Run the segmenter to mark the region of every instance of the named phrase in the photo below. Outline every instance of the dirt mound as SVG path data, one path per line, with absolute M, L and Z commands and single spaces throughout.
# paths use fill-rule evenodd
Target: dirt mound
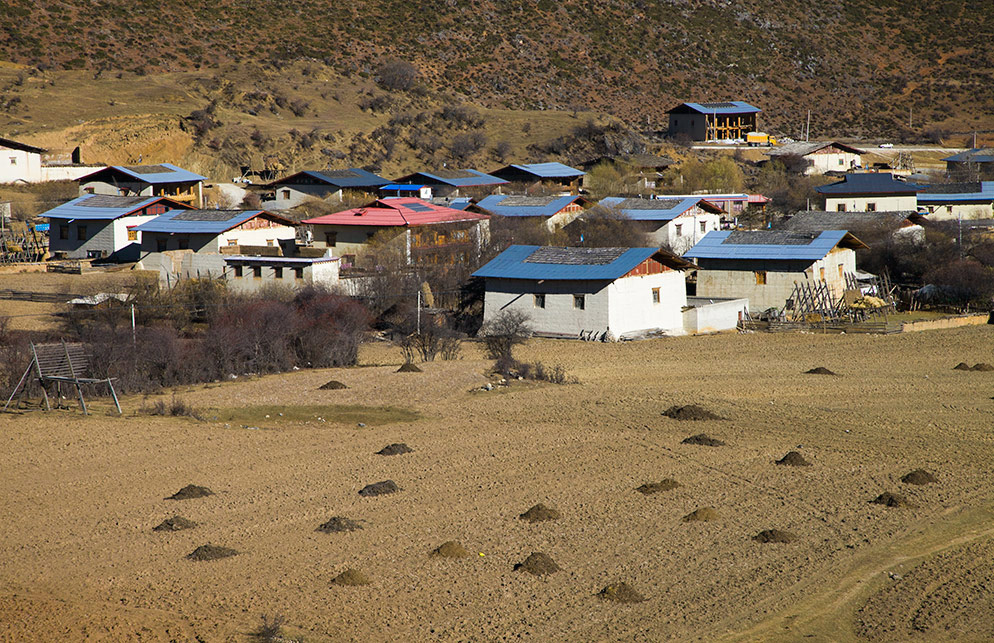
M 718 513 L 713 507 L 702 507 L 688 514 L 681 519 L 682 522 L 715 521 L 720 517 Z
M 752 540 L 762 543 L 790 543 L 797 539 L 792 533 L 775 529 L 764 530 L 753 536 Z
M 385 480 L 365 486 L 365 487 L 358 492 L 360 496 L 368 497 L 394 493 L 400 490 L 397 484 L 391 480 Z
M 994 371 L 994 367 L 990 364 L 986 363 L 977 363 L 972 367 L 971 371 L 976 371 L 987 372 Z
M 683 439 L 682 442 L 684 444 L 697 445 L 713 447 L 723 446 L 726 444 L 722 441 L 711 437 L 703 433 Z
M 922 469 L 916 469 L 906 474 L 901 478 L 901 482 L 906 484 L 921 485 L 936 483 L 937 481 L 934 475 Z
M 332 380 L 319 387 L 319 390 L 335 390 L 346 389 L 349 387 L 341 382 L 336 380 Z
M 336 533 L 349 532 L 362 529 L 362 525 L 358 522 L 344 517 L 336 516 L 330 519 L 318 527 L 317 531 L 325 533 Z
M 206 497 L 215 494 L 208 488 L 195 485 L 187 485 L 171 496 L 170 496 L 165 499 L 179 500 L 192 499 Z
M 424 372 L 419 367 L 412 363 L 404 363 L 396 372 L 400 373 L 403 372 L 410 372 L 417 373 Z
M 645 495 L 649 495 L 658 492 L 671 490 L 680 486 L 676 480 L 669 478 L 667 478 L 657 482 L 646 483 L 635 489 L 639 492 Z
M 332 580 L 332 584 L 343 586 L 362 586 L 369 585 L 371 581 L 362 571 L 350 568 L 341 573 Z
M 900 494 L 889 492 L 884 492 L 871 501 L 872 504 L 878 504 L 894 508 L 908 506 L 909 504 L 907 498 Z
M 971 371 L 972 370 L 970 366 L 966 363 L 965 362 L 961 362 L 954 367 L 953 366 L 953 370 L 967 371 Z
M 680 406 L 674 405 L 661 414 L 667 417 L 677 420 L 684 421 L 723 420 L 724 418 L 698 405 L 691 404 L 691 405 Z
M 825 367 L 818 367 L 810 369 L 804 372 L 805 374 L 828 375 L 833 376 L 837 376 L 837 374 Z
M 645 597 L 625 582 L 608 584 L 597 595 L 602 599 L 623 603 L 636 603 L 646 601 Z
M 544 553 L 540 552 L 533 552 L 521 563 L 514 566 L 514 571 L 524 571 L 539 576 L 551 574 L 560 571 L 560 567 L 555 563 L 551 557 Z
M 541 503 L 535 505 L 519 516 L 520 519 L 532 523 L 537 522 L 555 520 L 559 519 L 561 515 L 559 511 L 553 508 L 548 507 Z
M 196 527 L 196 523 L 180 516 L 175 516 L 165 520 L 155 527 L 154 526 L 153 531 L 178 531 Z
M 407 445 L 403 443 L 393 443 L 376 452 L 376 454 L 381 455 L 388 456 L 404 454 L 413 452 L 413 450 Z
M 462 558 L 470 556 L 470 552 L 463 547 L 458 541 L 447 541 L 432 551 L 430 555 L 435 556 L 449 558 Z
M 226 547 L 207 544 L 198 547 L 192 552 L 185 557 L 188 559 L 198 561 L 209 561 L 221 559 L 237 555 L 239 552 L 234 549 Z
M 776 461 L 776 465 L 795 466 L 811 466 L 811 463 L 804 458 L 798 451 L 790 451 L 782 458 Z

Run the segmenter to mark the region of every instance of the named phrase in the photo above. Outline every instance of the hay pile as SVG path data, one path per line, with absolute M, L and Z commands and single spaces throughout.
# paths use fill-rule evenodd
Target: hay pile
M 817 367 L 811 369 L 804 372 L 805 374 L 828 375 L 833 376 L 837 376 L 837 374 L 830 370 L 824 367 Z
M 684 516 L 681 521 L 686 523 L 691 522 L 698 522 L 713 521 L 719 518 L 718 512 L 713 507 L 702 507 Z
M 658 482 L 645 483 L 635 490 L 645 495 L 671 490 L 680 486 L 676 480 L 670 478 L 666 478 Z
M 212 561 L 238 555 L 238 551 L 231 548 L 207 544 L 198 547 L 192 552 L 186 556 L 187 559 L 195 561 Z
M 970 371 L 972 370 L 970 366 L 966 363 L 965 362 L 961 362 L 952 368 L 954 369 L 952 370 L 966 371 Z
M 798 451 L 790 451 L 782 458 L 776 461 L 776 465 L 793 466 L 811 466 L 811 463 L 804 458 Z
M 461 558 L 468 557 L 471 555 L 469 551 L 464 548 L 458 541 L 448 541 L 431 551 L 432 556 L 448 558 Z
M 607 585 L 597 594 L 600 598 L 626 604 L 642 602 L 646 600 L 645 597 L 625 582 L 620 582 Z
M 188 529 L 196 527 L 196 523 L 178 515 L 165 520 L 155 527 L 154 526 L 153 531 L 161 532 L 164 531 L 170 532 Z
M 871 499 L 871 504 L 878 504 L 893 508 L 909 506 L 907 498 L 900 494 L 889 492 L 884 492 L 872 500 Z
M 922 469 L 916 469 L 906 474 L 901 478 L 901 482 L 906 484 L 921 485 L 936 483 L 937 481 L 934 475 Z
M 726 444 L 722 441 L 711 437 L 703 433 L 683 439 L 682 442 L 684 444 L 697 445 L 713 447 L 723 446 Z
M 544 553 L 540 552 L 533 552 L 521 563 L 514 566 L 514 571 L 524 571 L 537 576 L 542 576 L 558 572 L 561 568 L 555 563 L 551 557 Z
M 350 568 L 337 575 L 332 581 L 332 584 L 342 586 L 364 586 L 370 584 L 370 579 L 361 571 Z
M 393 443 L 376 452 L 375 454 L 387 456 L 399 455 L 413 452 L 413 450 L 407 445 L 403 443 Z
M 319 390 L 337 390 L 346 389 L 349 387 L 341 382 L 336 380 L 332 380 L 319 387 Z
M 401 373 L 417 373 L 424 372 L 419 367 L 412 363 L 408 362 L 402 365 L 396 372 Z
M 336 516 L 331 518 L 326 522 L 317 527 L 317 531 L 325 533 L 336 533 L 349 532 L 362 529 L 362 525 L 358 522 L 344 517 Z
M 195 485 L 187 485 L 171 496 L 170 496 L 165 499 L 179 500 L 192 499 L 206 497 L 215 494 L 208 488 Z
M 397 484 L 391 480 L 387 480 L 374 483 L 366 486 L 358 492 L 360 496 L 369 497 L 387 494 L 394 493 L 400 490 Z
M 723 420 L 724 418 L 704 408 L 697 405 L 692 404 L 690 405 L 680 406 L 674 405 L 661 414 L 672 419 L 684 421 Z
M 961 362 L 952 369 L 962 371 L 987 372 L 994 371 L 994 366 L 987 363 L 978 363 L 971 367 L 966 362 Z
M 559 519 L 561 515 L 559 511 L 553 508 L 548 507 L 541 503 L 535 505 L 523 513 L 519 515 L 519 519 L 532 523 Z

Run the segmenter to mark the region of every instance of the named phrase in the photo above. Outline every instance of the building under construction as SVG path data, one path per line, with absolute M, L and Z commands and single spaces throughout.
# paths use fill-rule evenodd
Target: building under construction
M 669 111 L 669 126 L 668 133 L 670 137 L 685 135 L 689 136 L 691 140 L 709 142 L 727 140 L 744 139 L 747 134 L 758 130 L 758 115 L 762 110 L 741 101 L 697 103 L 690 102 L 682 103 Z

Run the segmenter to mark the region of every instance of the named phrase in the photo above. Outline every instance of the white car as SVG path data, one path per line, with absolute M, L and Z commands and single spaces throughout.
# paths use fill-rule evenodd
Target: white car
M 891 143 L 883 143 L 879 145 L 879 149 L 880 148 L 888 149 L 893 148 L 893 144 Z

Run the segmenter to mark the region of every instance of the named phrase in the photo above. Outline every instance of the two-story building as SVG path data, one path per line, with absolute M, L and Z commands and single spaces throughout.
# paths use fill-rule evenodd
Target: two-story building
M 901 211 L 917 209 L 917 194 L 921 186 L 896 179 L 891 173 L 852 173 L 846 175 L 839 182 L 816 187 L 816 191 L 825 196 L 825 211 Z
M 125 166 L 109 166 L 78 179 L 80 195 L 93 194 L 131 196 L 163 196 L 195 208 L 203 208 L 203 182 L 207 178 L 168 163 L 161 163 L 153 165 Z
M 601 200 L 598 205 L 623 215 L 648 234 L 653 243 L 666 247 L 678 254 L 685 251 L 710 232 L 720 228 L 722 209 L 700 196 L 690 196 L 675 198 L 668 197 L 653 199 L 610 197 Z
M 333 170 L 310 170 L 298 172 L 267 185 L 273 196 L 262 201 L 263 208 L 286 209 L 293 208 L 311 198 L 341 201 L 346 198 L 359 199 L 374 198 L 378 189 L 390 183 L 388 180 L 360 168 L 350 168 Z
M 782 145 L 771 150 L 767 154 L 771 160 L 779 160 L 789 157 L 796 157 L 804 160 L 807 164 L 804 171 L 806 175 L 823 174 L 830 172 L 847 172 L 862 166 L 862 156 L 866 151 L 838 142 L 830 141 L 826 142 L 798 142 Z
M 690 140 L 708 142 L 742 139 L 750 132 L 758 131 L 758 115 L 762 110 L 742 101 L 730 101 L 726 102 L 707 102 L 703 103 L 689 102 L 682 103 L 667 112 L 669 116 L 668 136 L 672 137 L 687 136 Z

